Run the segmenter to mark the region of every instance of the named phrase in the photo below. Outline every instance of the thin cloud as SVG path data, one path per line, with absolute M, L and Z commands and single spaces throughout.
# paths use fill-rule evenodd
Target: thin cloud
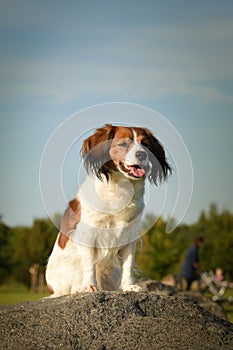
M 197 96 L 210 100 L 229 101 L 232 97 L 226 89 L 221 89 L 225 79 L 229 82 L 233 77 L 232 63 L 233 59 L 233 22 L 229 19 L 205 19 L 193 20 L 189 18 L 167 24 L 133 25 L 111 26 L 110 24 L 98 26 L 94 23 L 89 27 L 83 24 L 74 27 L 73 20 L 75 16 L 71 16 L 70 26 L 58 26 L 57 20 L 51 22 L 45 8 L 38 7 L 38 16 L 32 21 L 30 16 L 23 15 L 22 8 L 18 4 L 13 10 L 11 25 L 20 26 L 32 26 L 48 31 L 50 39 L 47 43 L 43 37 L 39 38 L 40 48 L 37 55 L 33 48 L 29 45 L 26 52 L 18 56 L 3 54 L 3 60 L 0 69 L 2 79 L 1 94 L 4 99 L 21 98 L 34 98 L 49 103 L 68 101 L 78 97 L 95 96 L 109 98 L 129 98 L 152 99 L 156 96 L 160 97 L 175 96 Z M 52 38 L 62 31 L 64 36 L 59 37 L 59 46 L 50 47 Z M 217 84 L 221 80 L 221 88 Z M 63 23 L 67 23 L 66 16 Z

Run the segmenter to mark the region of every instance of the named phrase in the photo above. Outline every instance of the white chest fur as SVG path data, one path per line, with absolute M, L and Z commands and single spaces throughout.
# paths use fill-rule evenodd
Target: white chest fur
M 110 181 L 95 179 L 88 177 L 81 187 L 76 197 L 80 201 L 81 209 L 81 219 L 72 235 L 75 240 L 84 245 L 93 246 L 104 248 L 110 248 L 127 244 L 139 238 L 139 224 L 144 205 L 143 199 L 144 189 L 144 181 L 130 181 L 126 179 L 119 173 L 116 173 L 112 176 Z

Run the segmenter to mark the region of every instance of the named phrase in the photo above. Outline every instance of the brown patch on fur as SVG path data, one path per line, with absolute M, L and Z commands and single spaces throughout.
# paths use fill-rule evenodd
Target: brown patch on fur
M 47 287 L 51 296 L 52 294 L 53 296 L 54 292 L 53 288 L 49 285 L 47 285 Z
M 58 246 L 62 249 L 64 249 L 69 239 L 69 237 L 68 237 L 61 232 L 60 232 L 58 240 Z
M 98 157 L 102 156 L 102 155 L 104 151 L 108 151 L 108 145 L 103 145 L 100 147 L 95 147 L 98 145 L 108 140 L 110 140 L 114 138 L 114 134 L 115 130 L 116 127 L 110 124 L 106 124 L 105 126 L 96 130 L 94 134 L 87 138 L 83 143 L 82 149 L 81 152 L 83 158 L 85 158 L 92 149 L 95 148 L 93 156 Z
M 134 139 L 133 128 L 129 127 L 116 126 L 115 128 L 115 132 L 114 139 L 127 139 L 132 140 Z
M 81 214 L 79 212 L 80 208 L 80 204 L 78 200 L 76 198 L 71 201 L 69 203 L 70 208 L 77 214 Z
M 96 287 L 92 285 L 89 287 L 91 288 L 93 292 L 97 292 L 98 291 Z
M 69 239 L 69 233 L 70 231 L 75 229 L 77 224 L 80 222 L 81 214 L 81 210 L 80 203 L 76 198 L 69 202 L 69 205 L 64 214 L 62 219 L 61 226 L 60 235 L 58 240 L 58 244 L 61 249 L 64 249 Z
M 117 165 L 120 162 L 118 161 L 125 162 L 125 158 L 130 149 L 133 145 L 133 141 L 134 137 L 133 132 L 131 128 L 121 127 L 117 127 L 116 130 L 114 138 L 112 141 L 111 146 L 109 152 L 109 154 L 113 162 Z

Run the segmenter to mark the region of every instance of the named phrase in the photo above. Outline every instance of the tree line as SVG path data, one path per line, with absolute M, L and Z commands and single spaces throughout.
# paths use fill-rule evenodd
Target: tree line
M 213 271 L 218 267 L 223 269 L 225 278 L 232 281 L 233 279 L 233 214 L 227 210 L 219 212 L 217 207 L 214 203 L 210 205 L 208 212 L 201 212 L 198 219 L 195 223 L 189 225 L 183 224 L 177 227 L 172 233 L 166 234 L 165 230 L 167 222 L 161 218 L 142 236 L 142 247 L 136 255 L 136 262 L 139 269 L 146 277 L 159 280 L 164 276 L 168 274 L 179 274 L 187 251 L 197 238 L 201 237 L 205 240 L 203 246 L 199 251 L 200 263 L 202 271 Z M 147 220 L 154 220 L 153 215 L 148 215 Z
M 224 271 L 225 278 L 232 281 L 233 279 L 233 214 L 227 210 L 219 212 L 216 204 L 211 204 L 209 210 L 201 213 L 197 221 L 191 225 L 182 224 L 175 229 L 172 233 L 167 234 L 165 231 L 167 221 L 160 217 L 155 223 L 155 217 L 151 214 L 147 215 L 145 220 L 150 223 L 151 228 L 146 233 L 142 235 L 142 244 L 138 246 L 136 257 L 136 264 L 137 268 L 143 276 L 153 279 L 159 280 L 167 274 L 179 274 L 186 251 L 196 238 L 200 236 L 204 237 L 204 244 L 200 251 L 200 261 L 202 269 L 207 271 L 213 270 L 217 267 L 221 267 Z M 9 227 L 0 219 L 0 285 L 11 282 L 20 282 L 28 286 L 30 285 L 30 276 L 29 269 L 33 264 L 37 264 L 41 273 L 45 271 L 47 260 L 52 250 L 58 231 L 52 222 L 48 219 L 35 219 L 31 227 L 18 226 L 16 227 Z M 61 219 L 58 214 L 56 220 Z

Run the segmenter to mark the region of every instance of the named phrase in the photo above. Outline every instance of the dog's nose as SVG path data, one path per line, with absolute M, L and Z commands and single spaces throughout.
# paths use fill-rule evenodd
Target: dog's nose
M 136 154 L 136 156 L 139 161 L 143 161 L 146 160 L 147 156 L 147 153 L 144 151 L 137 151 Z

